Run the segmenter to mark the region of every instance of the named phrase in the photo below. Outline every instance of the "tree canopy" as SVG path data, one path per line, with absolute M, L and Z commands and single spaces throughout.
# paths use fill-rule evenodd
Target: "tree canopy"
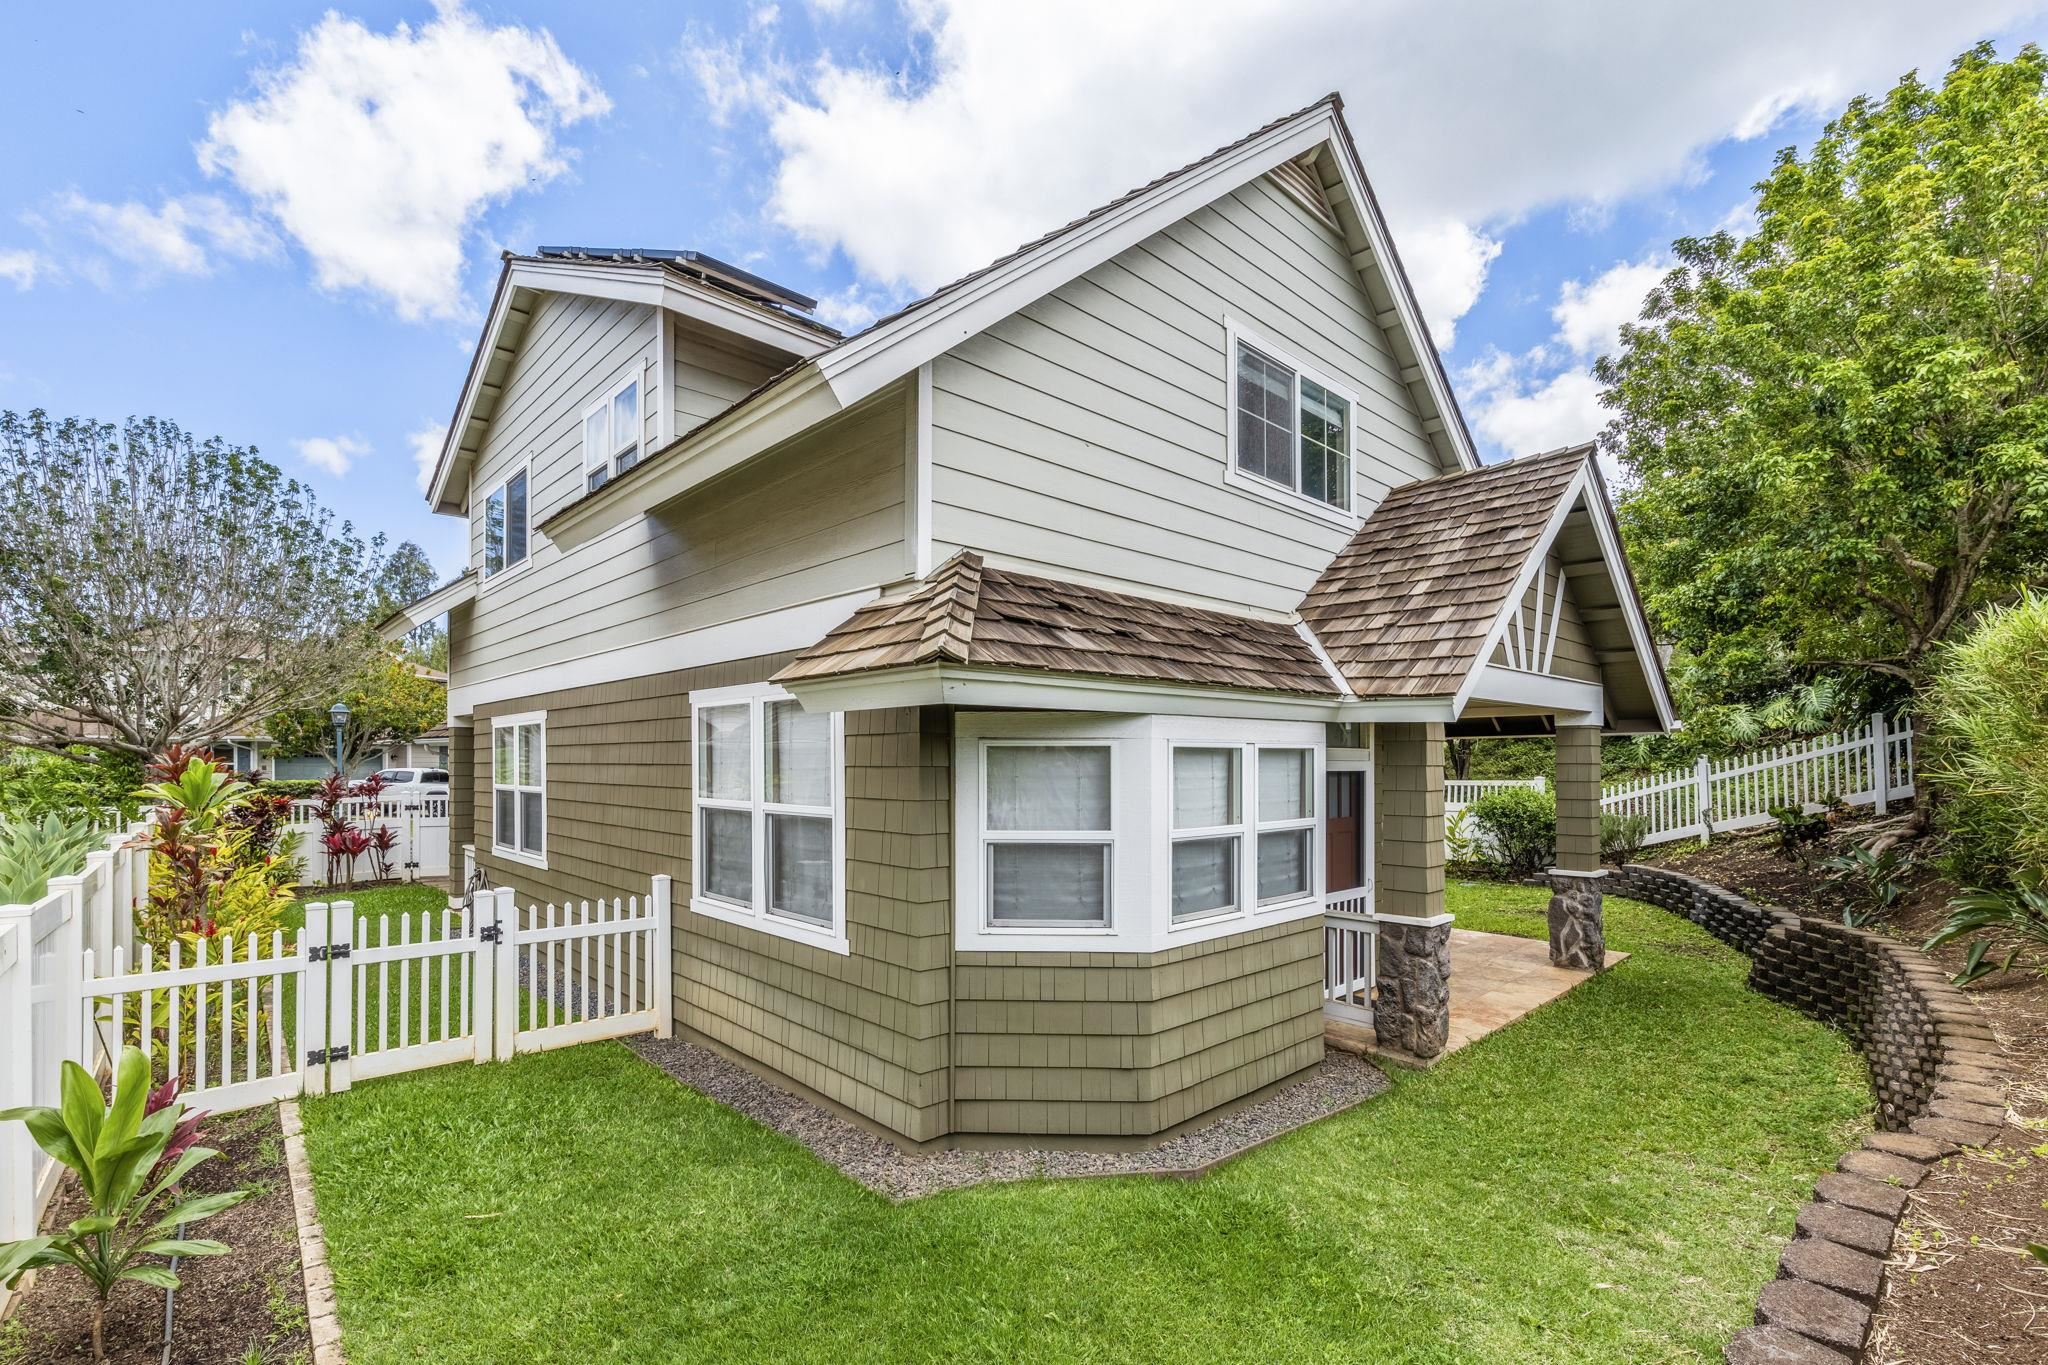
M 1925 686 L 1936 650 L 1989 602 L 2007 598 L 2048 563 L 2048 65 L 2032 45 L 2001 63 L 1987 44 L 1959 57 L 1938 90 L 1909 75 L 1882 99 L 1856 98 L 1802 157 L 1788 148 L 1759 188 L 1756 231 L 1740 241 L 1726 232 L 1676 243 L 1677 264 L 1597 371 L 1615 415 L 1601 443 L 1625 467 L 1620 515 L 1648 607 L 1701 702 L 1748 701 L 1829 673 L 1894 694 Z
M 168 420 L 131 419 L 121 427 L 79 418 L 56 421 L 35 412 L 0 414 L 0 738 L 59 754 L 76 744 L 134 756 L 251 731 L 278 710 L 322 699 L 359 672 L 377 644 L 371 630 L 385 558 L 382 536 L 364 540 L 251 448 L 194 439 Z
M 351 713 L 342 736 L 343 760 L 349 769 L 370 752 L 415 738 L 446 720 L 446 688 L 444 682 L 424 677 L 411 662 L 380 651 L 334 696 L 272 716 L 265 725 L 281 756 L 333 755 L 334 735 L 328 708 L 334 699 L 347 703 Z

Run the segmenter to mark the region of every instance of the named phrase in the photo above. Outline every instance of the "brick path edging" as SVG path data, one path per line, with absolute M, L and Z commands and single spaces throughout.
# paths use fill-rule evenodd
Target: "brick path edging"
M 293 1101 L 280 1102 L 279 1113 L 296 1221 L 305 1297 L 311 1338 L 313 1365 L 345 1365 L 326 1244 L 318 1216 L 298 1105 Z
M 1760 1293 L 1753 1326 L 1737 1333 L 1724 1350 L 1729 1365 L 1846 1365 L 1862 1357 L 1896 1226 L 1930 1164 L 1960 1149 L 1993 1141 L 2006 1118 L 2002 1087 L 2010 1075 L 2002 1051 L 1975 1005 L 1920 950 L 1865 931 L 1754 903 L 1719 886 L 1664 869 L 1630 863 L 1613 876 L 1602 890 L 1657 906 L 1692 921 L 1751 958 L 1749 987 L 1847 1033 L 1869 1065 L 1881 1129 L 1842 1157 L 1797 1216 L 1795 1236 L 1781 1255 L 1778 1278 Z

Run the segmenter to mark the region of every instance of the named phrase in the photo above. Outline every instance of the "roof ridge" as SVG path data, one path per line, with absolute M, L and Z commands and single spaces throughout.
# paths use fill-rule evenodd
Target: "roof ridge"
M 983 561 L 980 556 L 964 548 L 934 570 L 922 591 L 930 594 L 915 656 L 919 662 L 945 660 L 963 663 L 968 661 L 979 600 Z

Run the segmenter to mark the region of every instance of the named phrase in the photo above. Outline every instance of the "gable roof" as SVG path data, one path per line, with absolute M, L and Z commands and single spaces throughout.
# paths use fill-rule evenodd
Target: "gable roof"
M 1455 475 L 1419 481 L 1391 491 L 1324 572 L 1300 605 L 1300 613 L 1354 691 L 1362 697 L 1454 695 L 1465 679 L 1561 498 L 1590 459 L 1591 446 L 1580 446 Z
M 973 552 L 962 551 L 940 566 L 908 596 L 866 605 L 775 675 L 774 682 L 789 683 L 886 669 L 949 664 L 1336 697 L 1340 691 L 1308 642 L 1287 624 L 1170 604 L 1084 585 L 991 567 Z
M 1478 455 L 1345 121 L 1340 97 L 1333 93 L 1103 205 L 804 358 L 687 435 L 647 454 L 630 484 L 617 479 L 557 510 L 549 519 L 549 537 L 570 546 L 599 534 L 643 498 L 674 495 L 663 469 L 699 439 L 708 440 L 749 407 L 773 401 L 782 391 L 822 377 L 840 409 L 850 406 L 1246 182 L 1290 166 L 1318 183 L 1400 368 L 1399 373 L 1441 463 L 1477 469 Z

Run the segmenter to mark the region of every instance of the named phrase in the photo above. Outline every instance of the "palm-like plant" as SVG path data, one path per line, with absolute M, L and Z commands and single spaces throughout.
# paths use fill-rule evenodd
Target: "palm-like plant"
M 139 1048 L 125 1047 L 118 1062 L 113 1097 L 104 1103 L 93 1077 L 75 1062 L 64 1062 L 60 1108 L 30 1107 L 0 1111 L 0 1121 L 22 1120 L 41 1149 L 75 1173 L 91 1207 L 89 1213 L 55 1234 L 0 1244 L 0 1282 L 11 1288 L 30 1270 L 71 1266 L 87 1279 L 95 1296 L 92 1337 L 95 1361 L 105 1360 L 104 1320 L 107 1304 L 119 1283 L 130 1280 L 170 1290 L 179 1286 L 175 1273 L 152 1257 L 224 1255 L 229 1249 L 218 1241 L 183 1238 L 178 1229 L 218 1214 L 254 1193 L 239 1189 L 181 1200 L 177 1186 L 194 1168 L 219 1153 L 194 1144 L 201 1115 L 186 1115 L 174 1084 L 151 1091 L 149 1059 Z
M 1996 971 L 2010 970 L 2022 954 L 2030 949 L 2048 952 L 2048 890 L 2038 878 L 2005 891 L 1976 888 L 1950 902 L 1951 917 L 1924 947 L 1929 949 L 1960 939 L 1972 939 L 1964 968 L 1953 980 L 1960 986 Z M 1992 953 L 2003 951 L 2002 961 L 1994 962 L 1987 960 Z
M 84 857 L 94 843 L 95 833 L 91 819 L 85 816 L 66 817 L 51 813 L 38 820 L 0 821 L 0 904 L 29 904 L 44 895 L 49 877 L 72 874 L 84 868 Z
M 195 756 L 172 778 L 150 784 L 137 793 L 142 799 L 172 810 L 182 811 L 189 826 L 195 831 L 211 833 L 224 815 L 257 796 L 256 789 L 225 771 L 206 758 Z

